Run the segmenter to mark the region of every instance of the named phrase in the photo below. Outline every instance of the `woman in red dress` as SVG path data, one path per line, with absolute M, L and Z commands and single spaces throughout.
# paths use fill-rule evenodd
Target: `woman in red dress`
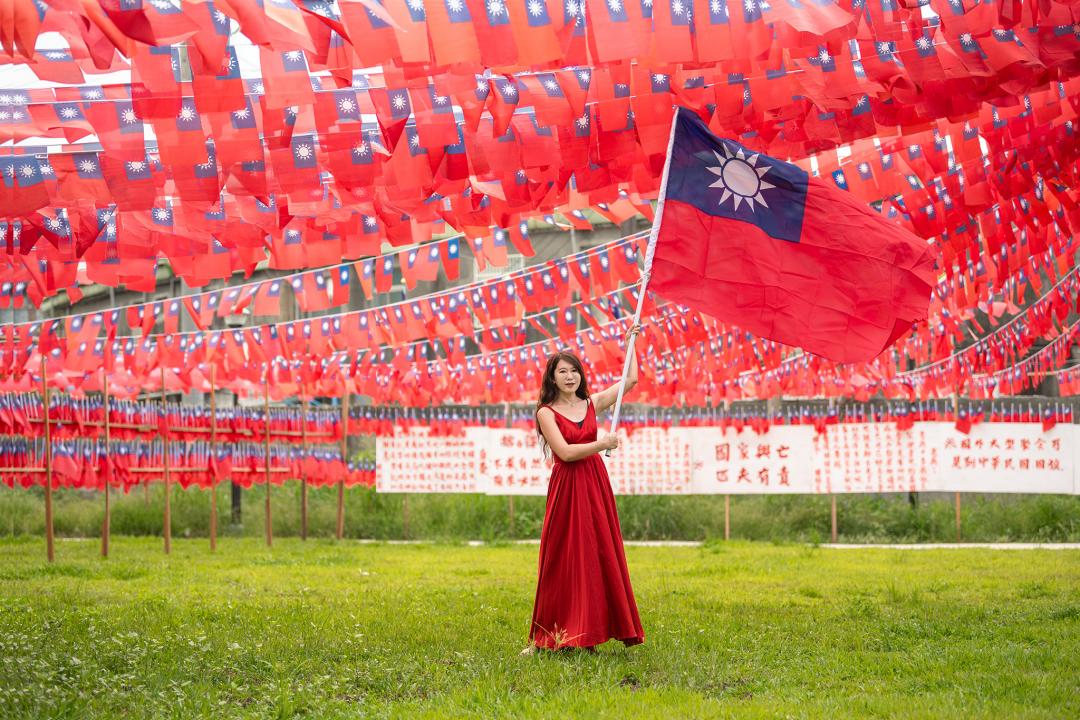
M 618 437 L 607 433 L 597 440 L 597 415 L 612 406 L 617 398 L 619 382 L 590 396 L 580 359 L 563 351 L 548 359 L 536 412 L 538 430 L 546 452 L 554 453 L 554 467 L 549 481 L 545 516 L 540 541 L 538 580 L 528 645 L 521 654 L 533 654 L 537 648 L 554 649 L 580 647 L 595 652 L 595 646 L 614 638 L 628 646 L 643 643 L 644 637 L 628 573 L 617 512 L 608 474 L 600 452 L 618 447 Z M 636 358 L 632 358 L 626 382 L 627 391 L 636 384 L 638 375 Z M 627 340 L 640 329 L 636 325 L 627 332 Z

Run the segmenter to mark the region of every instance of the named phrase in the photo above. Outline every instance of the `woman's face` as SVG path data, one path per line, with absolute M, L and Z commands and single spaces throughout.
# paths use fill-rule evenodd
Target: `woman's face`
M 556 366 L 554 373 L 554 379 L 556 384 L 560 391 L 569 392 L 575 392 L 581 381 L 581 376 L 575 366 L 564 360 L 560 360 Z

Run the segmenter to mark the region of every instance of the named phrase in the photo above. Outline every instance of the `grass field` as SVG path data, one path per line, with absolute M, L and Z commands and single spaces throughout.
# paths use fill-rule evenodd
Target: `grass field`
M 0 712 L 4 718 L 220 718 L 497 717 L 563 718 L 793 717 L 1080 718 L 1080 551 L 844 550 L 736 541 L 693 548 L 627 547 L 627 556 L 647 640 L 635 649 L 608 642 L 596 656 L 582 653 L 521 657 L 535 587 L 536 545 L 397 545 L 278 540 L 270 551 L 259 540 L 226 538 L 212 555 L 204 540 L 176 540 L 172 556 L 163 556 L 159 539 L 115 538 L 111 559 L 101 561 L 95 541 L 60 541 L 55 565 L 46 565 L 40 539 L 0 540 Z

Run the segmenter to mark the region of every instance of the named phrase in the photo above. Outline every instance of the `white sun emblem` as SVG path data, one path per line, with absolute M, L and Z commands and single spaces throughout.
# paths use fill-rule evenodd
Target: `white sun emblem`
M 366 216 L 364 220 L 365 227 L 377 227 L 377 222 L 375 218 L 371 216 Z
M 128 163 L 128 165 L 130 170 L 134 172 L 139 172 L 145 169 L 146 165 L 145 161 L 132 161 Z
M 297 146 L 296 151 L 297 158 L 305 159 L 311 156 L 312 148 L 305 144 Z
M 80 169 L 85 173 L 93 173 L 96 169 L 96 165 L 93 161 L 89 160 L 82 160 L 79 165 Z
M 578 12 L 578 3 L 574 0 L 569 0 L 566 4 L 566 11 L 568 15 L 573 16 L 577 16 Z
M 488 4 L 488 12 L 493 17 L 498 17 L 501 15 L 505 14 L 505 8 L 501 0 L 491 0 Z
M 168 219 L 168 211 L 164 209 L 159 208 L 154 211 L 154 215 L 156 219 L 160 221 L 164 221 Z
M 190 107 L 183 107 L 179 113 L 178 117 L 182 120 L 189 121 L 193 119 L 195 115 L 194 110 Z
M 359 142 L 353 149 L 354 154 L 361 156 L 365 156 L 371 151 L 367 142 Z
M 580 128 L 584 128 L 588 127 L 589 123 L 589 118 L 587 114 L 577 118 L 576 123 Z
M 46 220 L 46 224 L 51 230 L 56 230 L 60 229 L 62 225 L 61 221 L 57 218 L 49 218 Z
M 31 177 L 34 175 L 34 171 L 32 167 L 28 165 L 20 166 L 20 171 L 24 177 Z
M 969 33 L 962 33 L 959 38 L 962 44 L 971 44 L 973 39 L 972 35 Z
M 549 79 L 543 83 L 544 87 L 551 92 L 555 92 L 560 89 L 558 84 L 555 80 Z
M 667 80 L 667 76 L 661 73 L 653 74 L 653 82 L 658 85 L 663 83 Z
M 101 91 L 96 89 L 92 89 L 85 91 L 84 96 L 87 99 L 99 99 L 102 95 Z
M 916 44 L 920 50 L 925 50 L 929 49 L 931 45 L 931 41 L 926 37 L 924 36 L 917 39 Z
M 256 83 L 252 85 L 252 93 L 262 95 L 264 92 L 264 85 L 261 83 Z
M 297 62 L 302 58 L 303 54 L 301 51 L 287 51 L 284 56 L 288 61 L 293 62 Z
M 617 13 L 622 10 L 622 4 L 621 0 L 608 0 L 608 6 L 612 12 Z
M 543 12 L 544 8 L 539 0 L 530 0 L 527 6 L 529 14 L 535 17 L 540 16 Z
M 671 5 L 671 11 L 673 15 L 681 15 L 685 13 L 685 9 L 681 0 L 675 0 Z
M 756 5 L 755 0 L 745 0 L 744 4 L 744 8 L 747 14 L 751 14 L 756 10 Z
M 590 74 L 588 70 L 580 70 L 577 74 L 580 82 L 585 83 L 589 82 L 590 78 Z
M 513 97 L 517 95 L 517 91 L 513 84 L 508 83 L 503 86 L 503 94 L 508 97 Z
M 705 168 L 719 177 L 710 187 L 724 188 L 718 204 L 723 204 L 728 198 L 733 198 L 734 210 L 738 210 L 742 202 L 746 202 L 753 213 L 755 209 L 755 201 L 763 206 L 769 207 L 762 195 L 762 191 L 776 187 L 761 178 L 772 169 L 768 167 L 757 167 L 758 154 L 746 157 L 740 148 L 733 156 L 726 146 L 722 146 L 723 155 L 714 151 L 715 156 L 720 165 Z
M 394 96 L 392 100 L 392 104 L 396 110 L 401 110 L 405 108 L 406 102 L 405 97 L 399 94 Z
M 64 52 L 56 51 L 46 52 L 45 55 L 47 57 L 54 60 L 60 60 L 64 59 L 66 54 Z
M 224 24 L 229 18 L 220 10 L 215 10 L 213 14 L 215 21 L 219 24 Z
M 69 106 L 70 107 L 64 107 L 60 112 L 61 117 L 68 119 L 77 117 L 78 113 L 77 109 Z
M 827 64 L 831 61 L 831 56 L 827 49 L 823 48 L 818 55 L 818 59 L 821 65 Z
M 356 103 L 350 99 L 346 98 L 339 101 L 339 107 L 342 113 L 349 113 L 353 112 L 356 108 Z
M 463 7 L 463 3 L 459 0 L 449 0 L 447 3 L 449 10 L 454 13 L 458 13 L 462 11 Z
M 6 94 L 0 94 L 0 105 L 10 104 L 11 100 L 11 96 Z
M 52 170 L 51 166 L 46 163 L 40 166 L 40 171 L 42 175 L 51 175 L 53 171 Z
M 247 119 L 249 112 L 247 108 L 243 108 L 233 112 L 234 117 L 239 120 Z
M 137 117 L 133 110 L 127 109 L 121 112 L 121 117 L 122 121 L 126 124 L 133 124 L 137 121 Z
M 891 44 L 887 41 L 883 41 L 878 44 L 878 52 L 881 54 L 891 54 Z
M 420 146 L 420 139 L 418 135 L 412 135 L 409 141 L 410 147 L 416 148 Z
M 434 103 L 437 105 L 444 105 L 449 102 L 449 98 L 445 96 L 434 96 Z
M 419 12 L 424 10 L 423 0 L 409 0 L 408 4 L 411 9 L 415 12 Z

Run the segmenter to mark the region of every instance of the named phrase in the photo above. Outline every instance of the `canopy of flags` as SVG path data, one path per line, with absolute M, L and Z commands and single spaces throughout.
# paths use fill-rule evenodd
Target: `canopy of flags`
M 124 309 L 4 327 L 0 342 L 0 390 L 29 390 L 42 369 L 56 385 L 76 392 L 98 390 L 107 372 L 118 396 L 151 387 L 206 388 L 214 366 L 219 385 L 250 393 L 269 381 L 280 398 L 303 384 L 310 393 L 364 392 L 381 401 L 505 401 L 531 397 L 544 353 L 568 343 L 601 375 L 616 375 L 627 308 L 633 308 L 640 241 L 635 238 L 463 289 L 360 312 L 341 312 L 353 290 L 377 298 L 398 268 L 408 286 L 443 275 L 456 280 L 461 255 L 495 267 L 506 266 L 508 247 L 531 255 L 530 227 L 591 228 L 589 217 L 651 219 L 675 103 L 690 109 L 716 134 L 773 157 L 788 158 L 929 241 L 941 275 L 927 317 L 876 361 L 843 366 L 796 352 L 674 305 L 646 306 L 649 369 L 641 390 L 650 401 L 671 404 L 784 394 L 927 397 L 960 392 L 981 396 L 1017 391 L 1062 365 L 1076 336 L 1075 230 L 1080 222 L 1076 120 L 1080 105 L 1080 6 L 1049 0 L 811 0 L 565 0 L 212 0 L 12 0 L 0 23 L 1 77 L 23 79 L 0 89 L 0 304 L 35 303 L 63 291 L 74 304 L 88 281 L 149 292 L 162 260 L 193 289 L 268 262 L 294 275 Z M 284 282 L 313 319 L 215 331 L 212 321 L 236 313 L 276 316 Z M 180 314 L 189 314 L 199 331 L 176 334 Z M 530 326 L 551 339 L 523 347 Z M 466 355 L 466 337 L 483 353 Z M 401 249 L 380 255 L 384 241 Z

